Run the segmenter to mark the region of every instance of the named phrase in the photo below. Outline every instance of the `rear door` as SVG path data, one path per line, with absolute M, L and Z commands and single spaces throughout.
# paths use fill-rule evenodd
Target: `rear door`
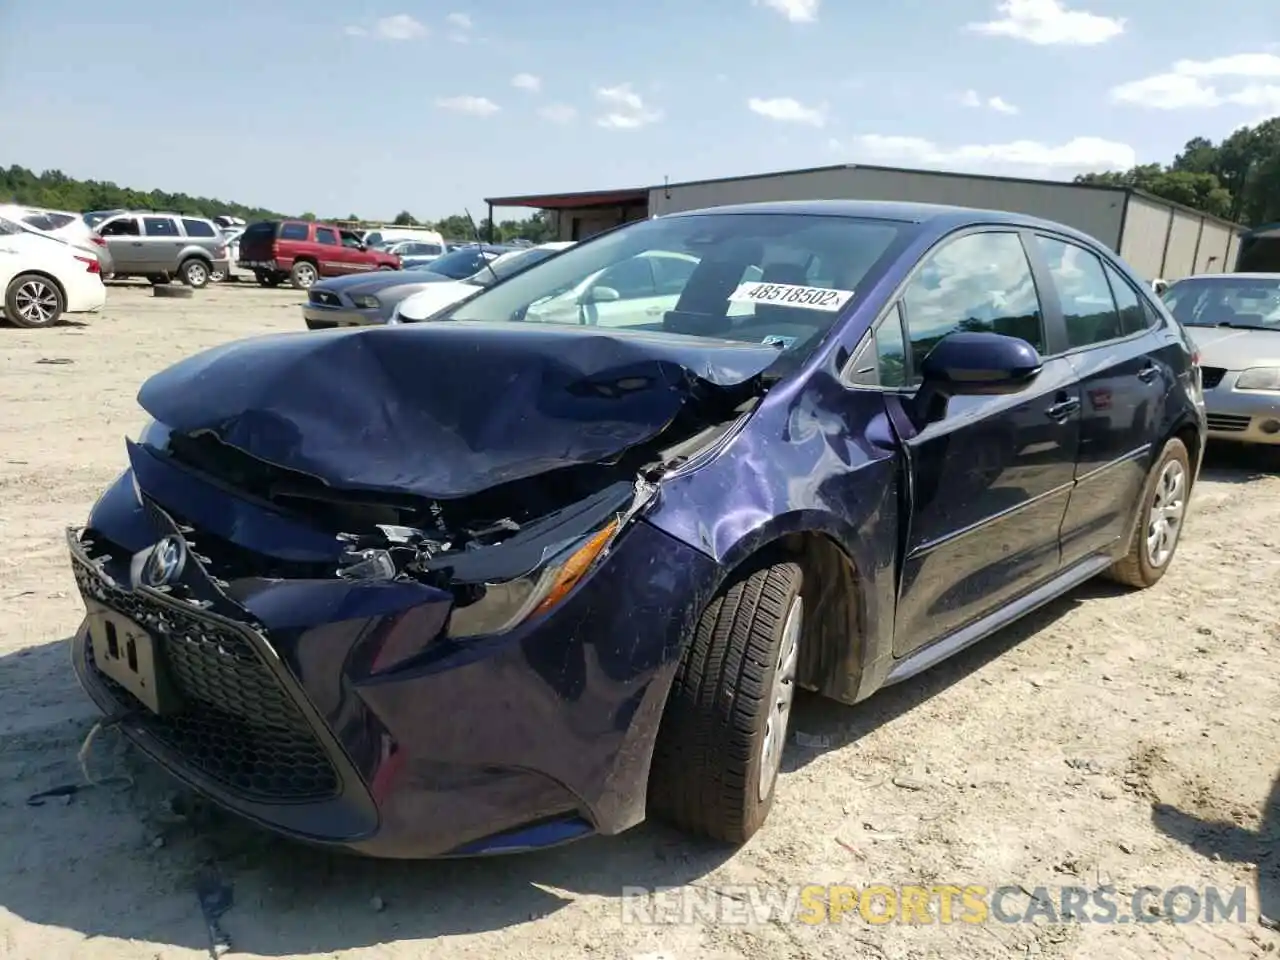
M 141 217 L 142 227 L 142 251 L 141 260 L 144 272 L 149 273 L 175 272 L 178 266 L 179 254 L 184 244 L 184 238 L 173 217 L 165 216 L 145 216 Z
M 353 272 L 357 269 L 356 265 L 348 259 L 347 252 L 342 245 L 336 228 L 321 226 L 315 226 L 316 255 L 321 276 L 326 277 L 338 276 Z
M 923 259 L 904 289 L 896 309 L 880 322 L 885 358 L 878 366 L 889 371 L 901 365 L 907 389 L 918 388 L 920 363 L 937 341 L 957 331 L 991 331 L 1031 342 L 1044 357 L 1043 370 L 1027 388 L 1007 396 L 953 397 L 943 418 L 902 435 L 910 491 L 910 516 L 905 534 L 894 645 L 898 657 L 965 627 L 1055 576 L 1060 568 L 1059 531 L 1071 493 L 1079 435 L 1079 395 L 1074 372 L 1048 328 L 1022 233 L 1007 229 L 971 231 L 945 241 Z M 900 309 L 905 338 L 895 330 Z
M 1177 372 L 1161 354 L 1167 346 L 1149 324 L 1150 317 L 1132 284 L 1095 252 L 1066 238 L 1042 232 L 1034 236 L 1033 253 L 1050 279 L 1046 295 L 1061 316 L 1067 347 L 1066 357 L 1076 371 L 1082 388 L 1081 438 L 1073 493 L 1062 525 L 1063 561 L 1069 564 L 1110 548 L 1121 538 L 1127 536 L 1160 427 L 1163 399 L 1175 384 Z

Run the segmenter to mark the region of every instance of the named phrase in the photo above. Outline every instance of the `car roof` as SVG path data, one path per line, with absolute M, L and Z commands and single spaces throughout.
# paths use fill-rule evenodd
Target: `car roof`
M 1231 278 L 1249 280 L 1265 280 L 1280 281 L 1280 273 L 1274 272 L 1233 272 L 1231 273 L 1215 273 L 1191 275 L 1172 282 L 1179 283 L 1194 280 L 1206 280 Z
M 1097 240 L 1064 224 L 1014 212 L 950 205 L 897 201 L 855 200 L 840 199 L 755 202 L 690 210 L 666 215 L 672 217 L 724 214 L 783 214 L 885 220 L 953 228 L 970 223 L 997 223 L 1050 229 L 1088 239 L 1096 245 Z

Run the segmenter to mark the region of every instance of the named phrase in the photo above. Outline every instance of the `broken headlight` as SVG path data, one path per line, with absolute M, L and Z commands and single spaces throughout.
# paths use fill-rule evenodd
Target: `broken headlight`
M 455 639 L 503 633 L 530 619 L 547 613 L 561 602 L 598 562 L 614 541 L 622 526 L 622 518 L 615 518 L 595 532 L 575 540 L 549 557 L 536 569 L 521 577 L 500 583 L 477 584 L 457 589 L 473 591 L 472 602 L 456 604 L 452 612 L 448 629 L 449 636 Z

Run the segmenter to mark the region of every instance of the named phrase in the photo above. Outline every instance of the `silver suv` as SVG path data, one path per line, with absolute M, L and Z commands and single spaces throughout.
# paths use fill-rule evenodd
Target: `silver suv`
M 95 226 L 95 232 L 103 237 L 111 254 L 115 277 L 145 277 L 155 284 L 166 283 L 175 277 L 192 287 L 204 287 L 215 273 L 225 274 L 228 268 L 227 243 L 221 230 L 210 220 L 199 217 L 150 212 L 123 212 L 111 214 Z

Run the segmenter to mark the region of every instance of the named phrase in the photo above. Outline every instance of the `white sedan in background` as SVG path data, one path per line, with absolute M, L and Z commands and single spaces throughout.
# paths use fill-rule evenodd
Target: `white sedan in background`
M 4 316 L 10 323 L 21 327 L 36 328 L 53 326 L 67 313 L 99 312 L 106 303 L 106 289 L 103 284 L 99 261 L 93 254 L 54 237 L 31 229 L 14 220 L 0 215 L 0 289 L 3 293 Z
M 508 252 L 497 257 L 472 276 L 459 280 L 434 283 L 406 298 L 397 305 L 387 324 L 397 324 L 424 320 L 448 306 L 461 301 L 498 281 L 527 268 L 573 245 L 573 242 L 554 242 Z

